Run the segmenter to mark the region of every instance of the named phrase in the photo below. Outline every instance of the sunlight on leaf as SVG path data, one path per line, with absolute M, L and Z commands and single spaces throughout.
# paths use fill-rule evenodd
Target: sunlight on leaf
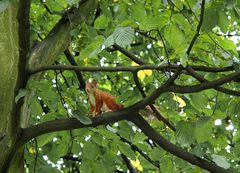
M 152 74 L 152 70 L 143 70 L 144 72 L 147 76 L 151 76 Z
M 143 171 L 143 169 L 142 165 L 141 165 L 139 160 L 137 159 L 136 161 L 132 160 L 130 160 L 130 161 L 134 168 L 135 168 L 139 171 Z
M 36 154 L 36 151 L 34 147 L 30 147 L 29 149 L 29 153 L 30 153 L 34 155 Z
M 139 79 L 140 78 L 142 81 L 144 79 L 146 75 L 145 75 L 144 71 L 140 70 L 142 71 L 138 71 L 137 75 Z
M 152 74 L 152 70 L 142 70 L 138 71 L 138 75 L 137 73 L 138 79 L 139 77 L 141 81 L 142 80 L 147 76 L 151 76 Z M 140 65 L 135 62 L 133 62 L 132 61 L 131 66 L 138 66 Z
M 186 104 L 184 100 L 182 98 L 175 95 L 173 96 L 173 100 L 174 100 L 179 103 L 179 107 L 181 108 L 186 106 Z

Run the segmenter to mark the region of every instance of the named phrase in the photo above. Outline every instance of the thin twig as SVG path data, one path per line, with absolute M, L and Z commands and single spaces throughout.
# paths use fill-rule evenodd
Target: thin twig
M 137 172 L 134 168 L 130 162 L 130 160 L 123 154 L 121 154 L 121 156 L 127 167 L 130 172 L 131 173 L 136 173 Z
M 146 64 L 150 64 L 144 60 L 137 57 L 131 52 L 130 52 L 122 47 L 116 44 L 114 44 L 113 47 L 125 55 L 133 61 L 140 65 Z
M 159 35 L 161 40 L 163 44 L 166 55 L 166 56 L 169 62 L 169 57 L 166 45 L 163 37 L 158 28 L 157 29 L 158 35 Z
M 188 48 L 186 54 L 187 52 L 188 57 L 196 40 L 200 34 L 200 30 L 202 25 L 204 16 L 204 12 L 205 0 L 202 0 L 201 7 L 201 11 L 200 18 L 197 28 L 196 32 Z
M 70 51 L 68 50 L 70 49 L 66 49 L 64 52 L 64 53 L 71 65 L 77 66 L 78 65 L 75 60 Z M 75 72 L 75 73 L 77 77 L 80 84 L 80 89 L 84 91 L 85 91 L 85 81 L 82 74 L 80 73 L 82 72 L 76 71 Z
M 153 161 L 147 154 L 138 147 L 123 137 L 118 133 L 116 134 L 121 138 L 119 139 L 126 143 L 130 145 L 132 150 L 137 152 L 143 157 L 150 163 L 159 169 L 160 169 L 160 166 L 158 162 L 157 161 Z
M 38 145 L 37 140 L 38 139 L 34 138 L 35 147 L 36 153 L 34 163 L 34 171 L 32 172 L 36 173 L 37 162 L 38 158 L 38 153 L 39 155 L 38 150 Z

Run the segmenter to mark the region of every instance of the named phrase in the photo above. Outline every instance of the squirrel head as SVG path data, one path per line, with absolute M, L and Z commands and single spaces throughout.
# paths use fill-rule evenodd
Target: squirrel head
M 95 91 L 97 88 L 97 82 L 98 81 L 94 80 L 91 82 L 87 82 L 86 85 L 85 89 L 87 93 L 91 93 L 95 92 Z

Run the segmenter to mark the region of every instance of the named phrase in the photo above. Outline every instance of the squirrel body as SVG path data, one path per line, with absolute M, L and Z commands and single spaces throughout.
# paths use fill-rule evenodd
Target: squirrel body
M 94 117 L 100 113 L 103 112 L 113 111 L 115 110 L 122 109 L 123 107 L 123 105 L 115 102 L 116 98 L 116 97 L 108 93 L 97 88 L 97 82 L 98 81 L 94 80 L 91 82 L 87 82 L 86 85 L 86 91 L 88 95 L 88 99 L 90 106 L 90 112 L 93 117 Z

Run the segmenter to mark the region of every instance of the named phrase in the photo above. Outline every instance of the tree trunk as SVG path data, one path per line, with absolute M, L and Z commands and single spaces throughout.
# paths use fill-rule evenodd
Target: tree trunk
M 21 116 L 15 114 L 13 110 L 16 105 L 15 102 L 17 78 L 18 78 L 18 68 L 19 54 L 18 31 L 18 20 L 17 22 L 18 2 L 11 3 L 6 0 L 1 7 L 0 12 L 0 34 L 1 32 L 0 41 L 0 77 L 1 81 L 0 86 L 0 123 L 0 152 L 1 150 L 0 159 L 0 172 L 6 172 L 6 166 L 10 165 L 9 169 L 8 173 L 20 173 L 24 172 L 23 167 L 23 149 L 19 149 L 14 155 L 13 152 L 14 144 L 18 135 L 19 129 L 14 127 L 14 122 L 17 117 L 15 116 Z M 13 158 L 10 164 L 8 164 L 9 160 L 8 158 Z

